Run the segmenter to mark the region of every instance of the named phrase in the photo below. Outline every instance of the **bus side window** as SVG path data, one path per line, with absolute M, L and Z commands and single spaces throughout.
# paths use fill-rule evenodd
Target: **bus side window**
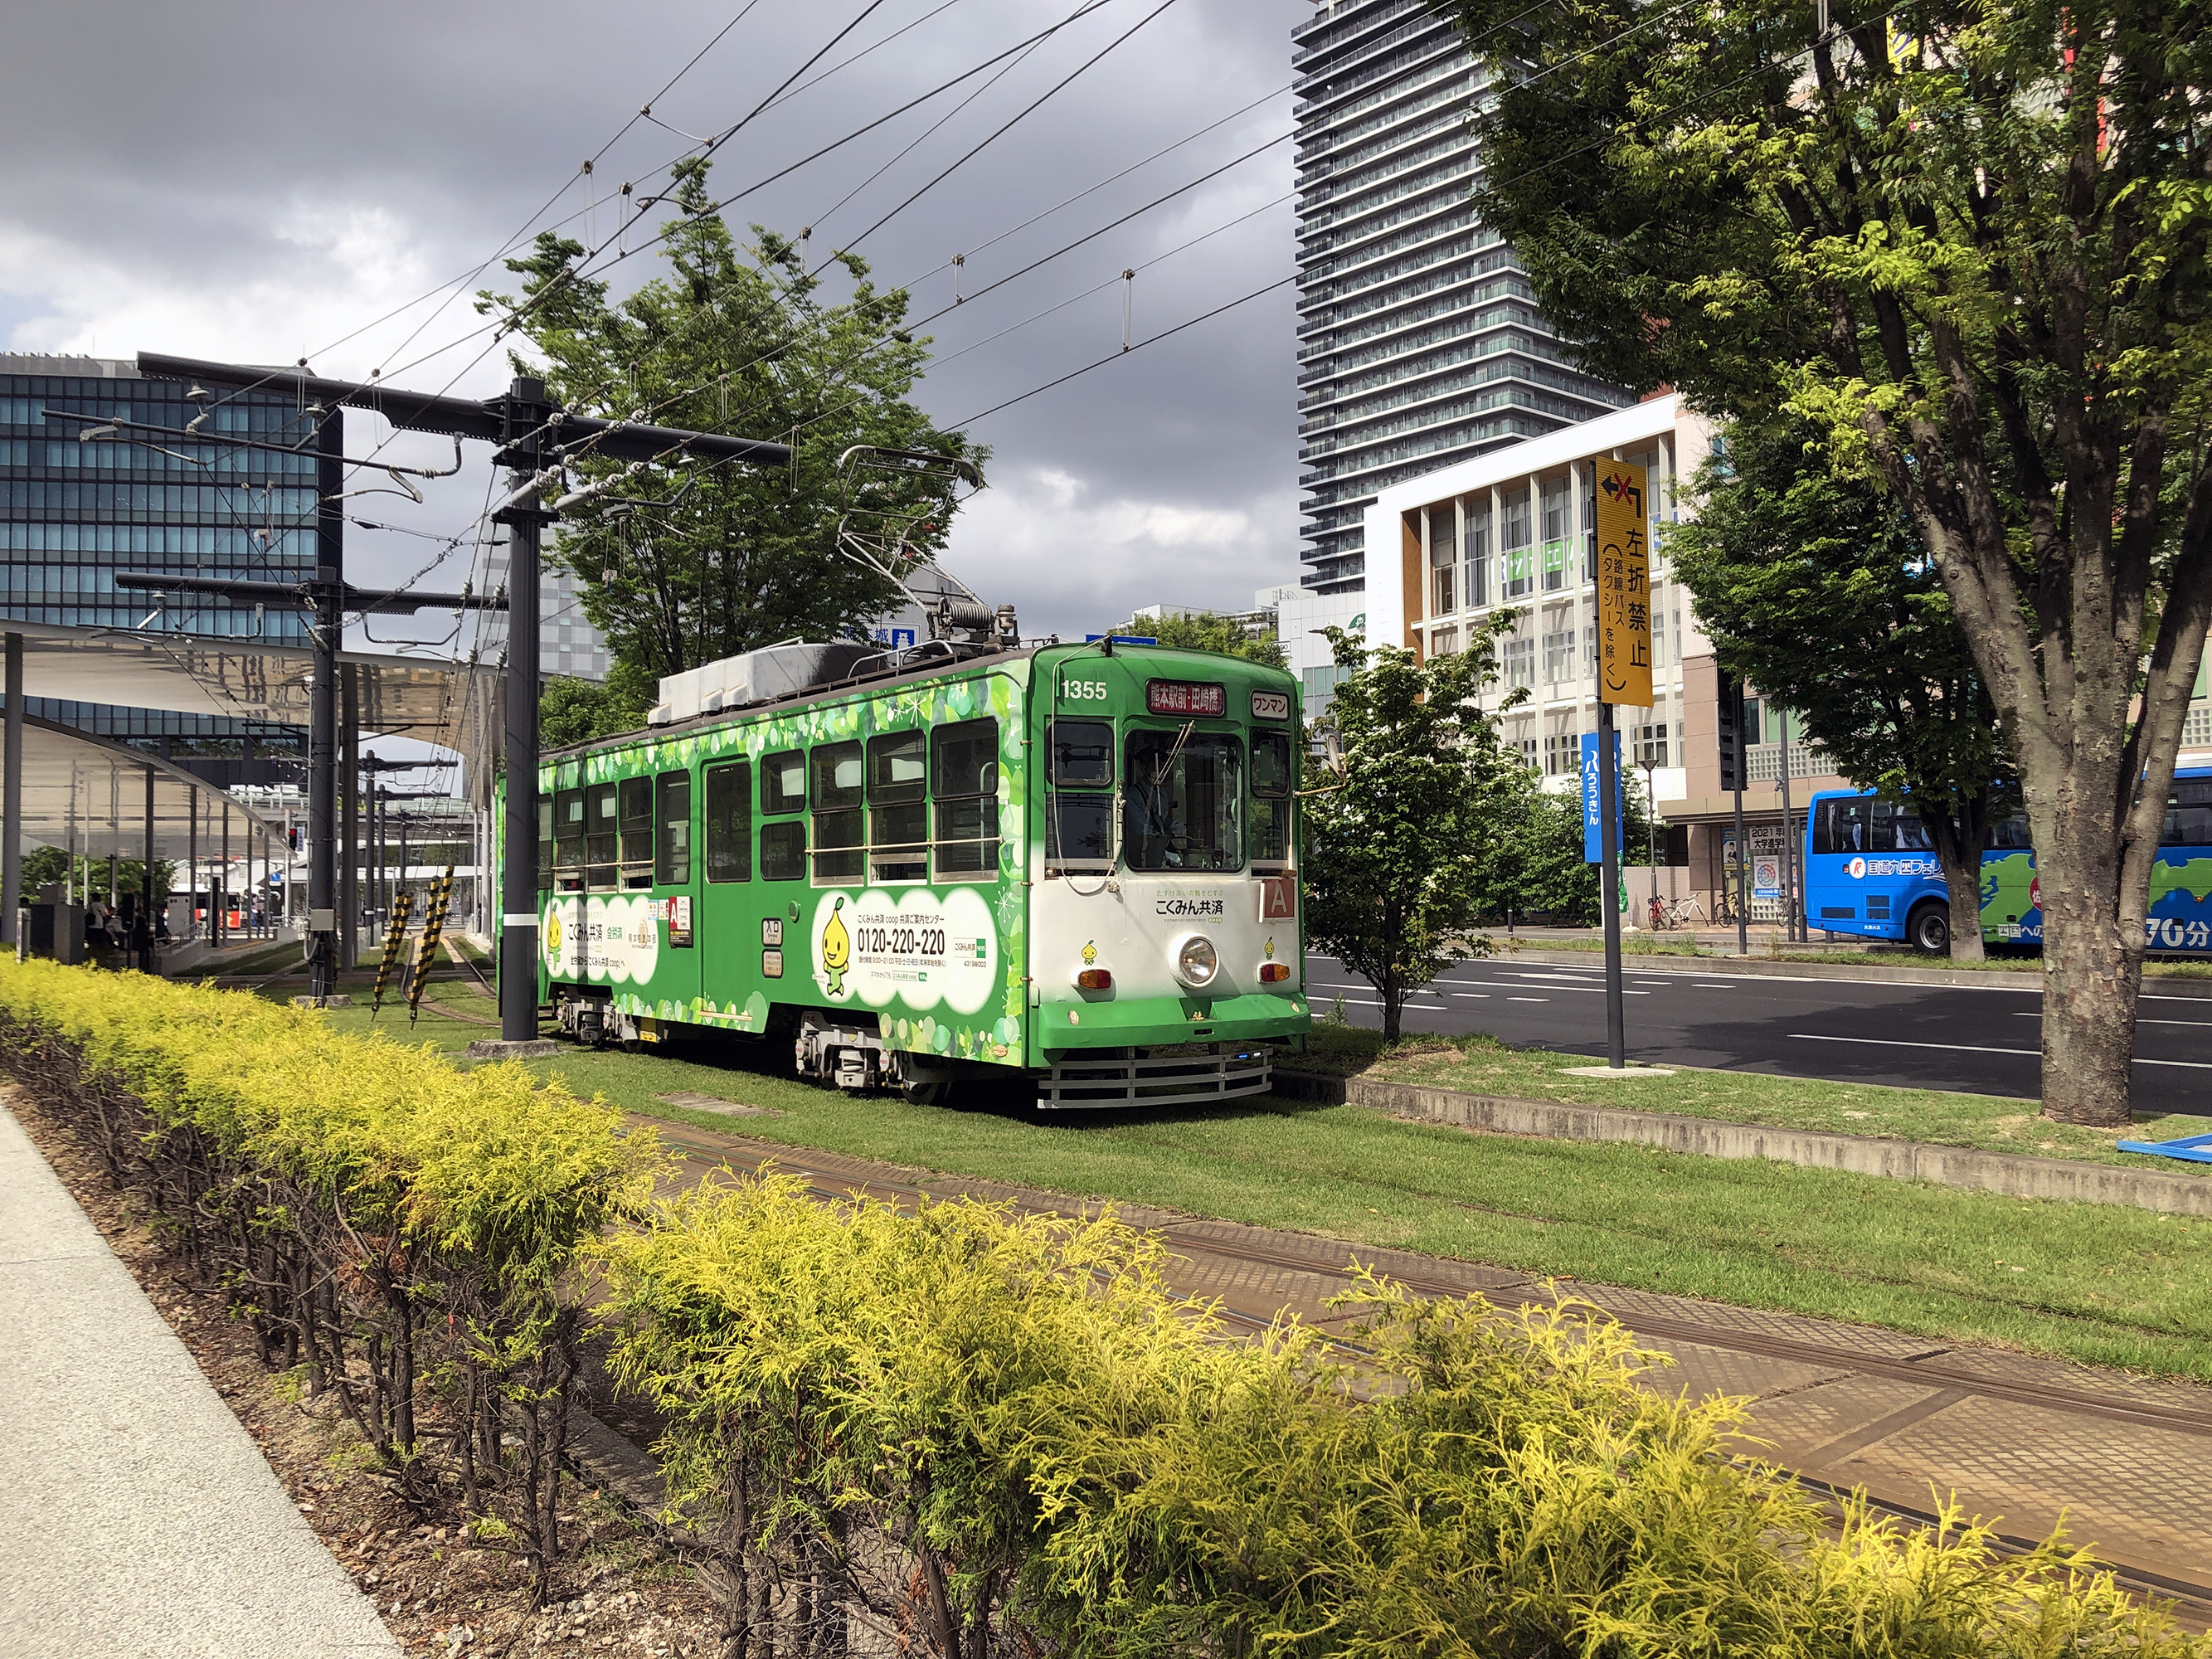
M 2024 814 L 2016 813 L 1991 825 L 1989 846 L 1990 850 L 2003 849 L 2028 850 L 2031 845 L 2027 821 Z
M 2212 779 L 2184 779 L 2174 782 L 2161 834 L 2161 846 L 2212 847 Z
M 606 890 L 617 887 L 619 866 L 617 785 L 611 782 L 592 786 L 586 791 L 586 854 L 587 884 L 592 890 Z
M 1249 834 L 1249 857 L 1255 872 L 1263 865 L 1282 867 L 1289 859 L 1293 780 L 1291 750 L 1287 732 L 1255 732 L 1251 739 L 1250 787 L 1253 800 Z
M 581 787 L 557 792 L 555 799 L 556 891 L 574 892 L 584 890 L 586 871 L 586 796 Z
M 999 869 L 998 721 L 988 718 L 939 728 L 933 733 L 932 796 L 933 801 L 935 874 L 939 880 L 995 879 Z
M 838 884 L 862 881 L 866 860 L 863 744 L 857 740 L 817 746 L 809 753 L 810 799 L 815 850 L 813 876 L 815 884 Z
M 1094 872 L 1111 871 L 1114 856 L 1113 822 L 1115 770 L 1114 728 L 1109 721 L 1060 720 L 1052 722 L 1048 733 L 1051 789 L 1047 799 L 1047 871 Z
M 705 838 L 706 879 L 711 883 L 745 881 L 750 879 L 750 763 L 739 761 L 711 768 L 705 775 Z
M 1893 820 L 1893 836 L 1894 851 L 1932 851 L 1932 842 L 1917 812 L 1900 807 L 1895 811 Z
M 652 884 L 654 858 L 653 833 L 653 780 L 647 775 L 622 780 L 618 786 L 618 821 L 620 844 L 621 885 L 627 890 L 645 890 Z
M 691 779 L 688 771 L 663 772 L 657 779 L 657 841 L 654 875 L 657 884 L 685 885 L 690 881 L 691 823 L 690 819 Z
M 1875 832 L 1869 818 L 1875 814 L 1882 814 L 1886 823 L 1887 806 L 1863 797 L 1837 797 L 1820 801 L 1815 811 L 1813 850 L 1815 854 L 1851 854 L 1874 850 Z
M 867 784 L 871 880 L 883 882 L 926 881 L 928 874 L 926 736 L 919 730 L 872 737 L 867 744 Z

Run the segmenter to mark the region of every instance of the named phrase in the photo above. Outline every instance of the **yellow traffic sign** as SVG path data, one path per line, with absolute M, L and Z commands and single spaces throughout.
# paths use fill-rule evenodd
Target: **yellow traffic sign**
M 1645 468 L 1632 463 L 1600 460 L 1597 468 L 1596 499 L 1599 699 L 1604 703 L 1647 708 L 1653 703 L 1650 564 L 1650 529 Z

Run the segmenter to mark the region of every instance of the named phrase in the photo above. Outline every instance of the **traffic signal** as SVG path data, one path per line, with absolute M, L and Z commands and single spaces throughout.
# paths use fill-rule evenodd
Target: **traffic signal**
M 1741 789 L 1744 781 L 1743 724 L 1743 687 L 1741 680 L 1730 677 L 1717 667 L 1717 734 L 1721 792 L 1731 793 Z

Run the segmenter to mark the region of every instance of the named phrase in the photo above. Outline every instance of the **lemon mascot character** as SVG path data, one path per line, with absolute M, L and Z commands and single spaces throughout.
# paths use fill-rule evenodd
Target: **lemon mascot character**
M 842 896 L 834 902 L 833 911 L 822 936 L 822 959 L 827 975 L 826 993 L 834 998 L 843 995 L 843 980 L 850 960 L 850 941 L 848 933 L 839 916 L 844 900 Z

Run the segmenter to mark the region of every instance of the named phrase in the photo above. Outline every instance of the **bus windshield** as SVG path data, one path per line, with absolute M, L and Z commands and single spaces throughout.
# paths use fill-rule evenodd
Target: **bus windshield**
M 1195 733 L 1187 726 L 1180 730 L 1142 730 L 1131 732 L 1127 739 L 1123 853 L 1127 867 L 1133 871 L 1227 872 L 1242 867 L 1244 843 L 1243 820 L 1243 745 L 1237 737 L 1221 733 Z

